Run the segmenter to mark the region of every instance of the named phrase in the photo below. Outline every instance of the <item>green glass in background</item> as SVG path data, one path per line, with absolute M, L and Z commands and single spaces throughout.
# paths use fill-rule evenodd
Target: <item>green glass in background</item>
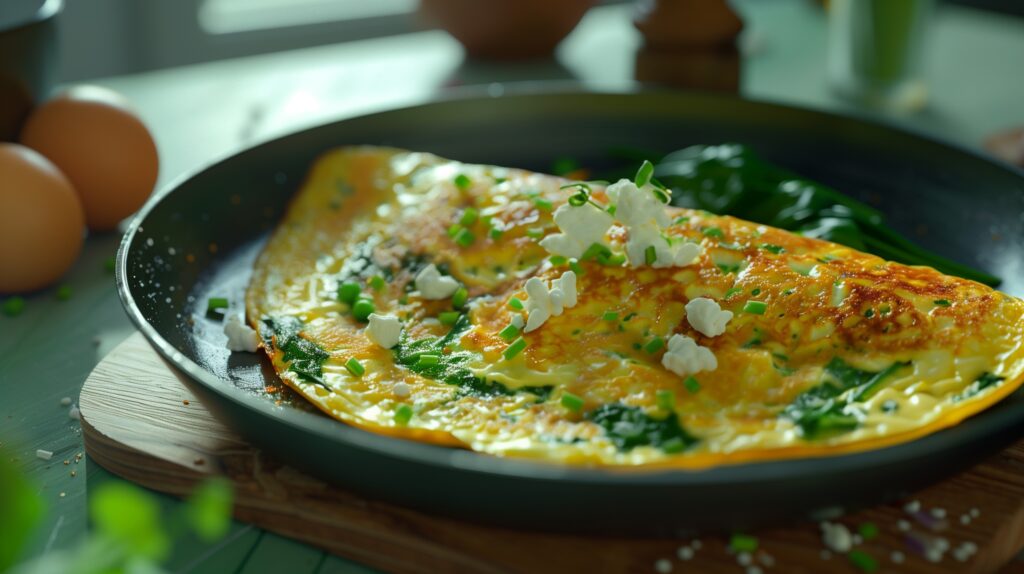
M 915 111 L 923 107 L 927 100 L 927 91 L 922 75 L 922 60 L 928 23 L 935 0 L 831 0 L 829 11 L 829 43 L 828 76 L 830 87 L 839 94 L 868 107 L 897 112 Z

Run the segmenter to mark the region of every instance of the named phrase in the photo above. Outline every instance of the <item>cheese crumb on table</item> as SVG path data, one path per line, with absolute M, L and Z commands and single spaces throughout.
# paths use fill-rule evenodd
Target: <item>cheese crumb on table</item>
M 823 522 L 820 526 L 822 531 L 823 543 L 832 551 L 843 553 L 848 552 L 853 546 L 852 536 L 848 528 L 842 524 L 835 524 L 827 522 Z
M 36 457 L 43 460 L 50 460 L 54 453 L 50 451 L 42 449 L 38 449 L 36 452 Z

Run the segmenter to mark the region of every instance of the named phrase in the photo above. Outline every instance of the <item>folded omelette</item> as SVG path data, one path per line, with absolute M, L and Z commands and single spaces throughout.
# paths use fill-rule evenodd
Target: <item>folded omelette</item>
M 891 262 L 840 245 L 725 216 L 669 206 L 670 193 L 652 181 L 648 164 L 634 178 L 609 184 L 580 182 L 514 169 L 456 163 L 430 154 L 375 147 L 347 147 L 320 156 L 258 260 L 247 293 L 247 315 L 282 381 L 325 413 L 342 422 L 374 432 L 496 455 L 583 465 L 706 467 L 720 464 L 845 453 L 901 443 L 949 427 L 999 401 L 1024 382 L 1024 302 L 974 282 Z

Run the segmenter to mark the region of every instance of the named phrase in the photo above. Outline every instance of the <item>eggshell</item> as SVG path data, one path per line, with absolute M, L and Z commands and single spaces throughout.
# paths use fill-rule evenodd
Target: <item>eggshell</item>
M 48 160 L 37 152 L 18 144 L 0 143 L 0 255 L 0 293 L 26 292 L 42 288 L 57 280 L 70 268 L 80 252 L 84 236 L 85 218 L 81 203 L 67 178 Z
M 123 219 L 137 210 L 150 195 L 157 178 L 159 164 L 156 146 L 146 126 L 131 110 L 126 100 L 115 92 L 94 86 L 80 86 L 72 89 L 38 107 L 28 118 L 21 134 L 21 142 L 43 154 L 65 174 L 82 200 L 89 229 L 102 231 L 113 229 Z

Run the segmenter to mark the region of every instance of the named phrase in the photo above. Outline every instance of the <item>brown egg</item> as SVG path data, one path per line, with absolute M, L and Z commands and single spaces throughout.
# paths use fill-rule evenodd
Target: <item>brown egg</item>
M 42 288 L 54 282 L 64 274 L 76 259 L 81 249 L 85 228 L 85 219 L 81 203 L 67 178 L 47 159 L 33 150 L 17 144 L 0 143 L 0 255 L 0 293 L 26 292 Z
M 82 200 L 89 228 L 95 230 L 111 230 L 120 221 L 137 210 L 149 196 L 157 179 L 159 163 L 155 143 L 144 124 L 130 109 L 125 99 L 115 92 L 94 86 L 82 86 L 74 88 L 43 104 L 30 115 L 21 133 L 21 142 L 38 151 L 54 163 L 69 179 Z

